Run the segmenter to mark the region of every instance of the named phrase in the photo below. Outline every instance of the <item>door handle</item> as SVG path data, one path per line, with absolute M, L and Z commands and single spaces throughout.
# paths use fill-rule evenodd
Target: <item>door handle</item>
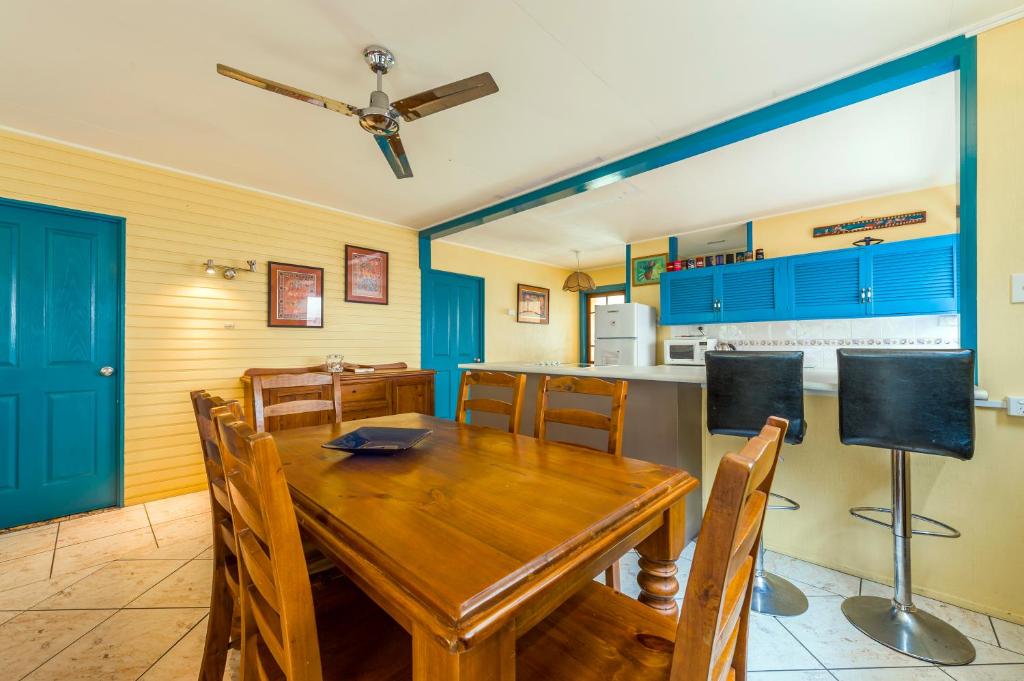
M 112 376 L 114 373 L 114 368 L 111 366 L 104 366 L 99 369 L 99 373 L 101 376 L 108 377 Z
M 474 357 L 474 362 L 478 363 L 482 362 L 482 359 L 480 357 L 476 357 L 475 359 Z

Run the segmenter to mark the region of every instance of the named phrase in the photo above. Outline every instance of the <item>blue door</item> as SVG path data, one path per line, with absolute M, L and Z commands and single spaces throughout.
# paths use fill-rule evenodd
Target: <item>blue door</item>
M 121 470 L 120 406 L 121 344 L 120 340 L 122 220 L 0 199 L 0 337 L 5 338 L 0 358 L 0 528 L 118 504 Z
M 424 278 L 422 295 L 423 335 L 423 367 L 435 370 L 435 416 L 453 419 L 461 372 L 457 365 L 483 361 L 484 353 L 483 315 L 484 282 L 482 278 L 434 270 L 430 270 Z

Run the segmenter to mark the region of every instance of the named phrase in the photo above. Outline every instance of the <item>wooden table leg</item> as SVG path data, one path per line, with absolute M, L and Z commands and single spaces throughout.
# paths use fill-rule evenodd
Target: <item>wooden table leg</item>
M 678 618 L 679 610 L 675 598 L 679 588 L 676 563 L 685 545 L 685 497 L 664 512 L 662 526 L 636 547 L 640 555 L 638 581 L 641 591 L 639 598 L 641 602 L 668 616 Z
M 434 634 L 418 625 L 414 625 L 412 634 L 413 656 L 413 681 L 515 681 L 515 631 L 514 624 L 510 624 L 484 640 L 476 642 L 470 649 L 459 652 L 453 651 L 446 641 L 442 641 Z

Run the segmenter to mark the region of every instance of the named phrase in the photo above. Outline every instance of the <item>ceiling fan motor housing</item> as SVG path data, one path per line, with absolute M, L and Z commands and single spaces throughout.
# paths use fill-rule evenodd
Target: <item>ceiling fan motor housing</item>
M 389 136 L 399 131 L 399 114 L 390 104 L 388 97 L 383 91 L 377 90 L 371 93 L 369 106 L 359 110 L 359 122 L 362 128 L 375 135 Z

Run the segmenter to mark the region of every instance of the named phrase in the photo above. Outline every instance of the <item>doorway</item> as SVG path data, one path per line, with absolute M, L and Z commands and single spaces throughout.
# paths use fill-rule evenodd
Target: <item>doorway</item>
M 5 338 L 0 360 L 0 527 L 8 527 L 116 505 L 123 501 L 122 378 L 123 352 L 123 269 L 125 223 L 123 219 L 0 198 L 0 337 Z
M 596 315 L 596 306 L 601 305 L 625 303 L 625 284 L 600 286 L 593 291 L 580 293 L 580 363 L 590 364 L 594 363 Z
M 422 367 L 435 370 L 435 415 L 441 418 L 453 418 L 462 371 L 460 364 L 483 362 L 484 356 L 484 278 L 435 270 L 429 270 L 424 274 L 422 289 Z

